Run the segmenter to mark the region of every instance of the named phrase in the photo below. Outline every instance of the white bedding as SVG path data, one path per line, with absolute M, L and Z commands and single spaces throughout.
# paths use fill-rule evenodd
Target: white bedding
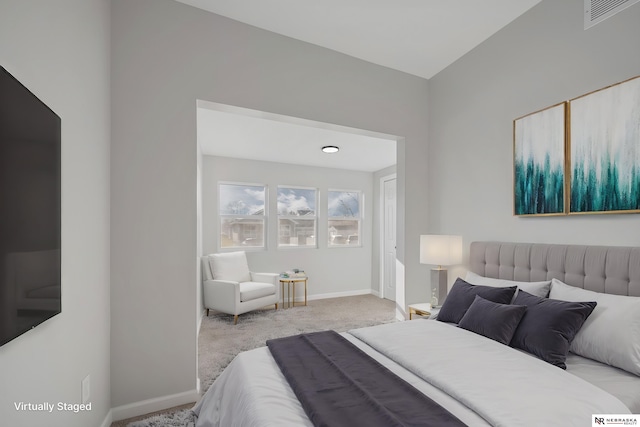
M 549 425 L 551 419 L 554 424 L 565 426 L 582 426 L 590 424 L 592 414 L 629 413 L 629 409 L 618 399 L 601 389 L 561 369 L 524 353 L 460 328 L 435 321 L 423 321 L 383 325 L 351 331 L 352 334 L 422 378 L 460 401 L 494 426 L 535 426 Z
M 528 426 L 545 425 L 580 426 L 589 425 L 592 413 L 630 413 L 629 409 L 616 397 L 578 377 L 516 350 L 459 328 L 432 320 L 418 320 L 410 322 L 402 322 L 355 330 L 343 335 L 374 358 L 437 402 L 470 426 Z M 263 347 L 238 355 L 214 383 L 194 409 L 198 416 L 197 427 L 230 426 L 311 426 L 310 422 L 267 348 Z
M 593 384 L 615 396 L 628 407 L 631 412 L 635 414 L 640 414 L 640 377 L 620 369 L 600 363 L 600 362 L 569 353 L 566 363 L 567 365 L 567 371 Z

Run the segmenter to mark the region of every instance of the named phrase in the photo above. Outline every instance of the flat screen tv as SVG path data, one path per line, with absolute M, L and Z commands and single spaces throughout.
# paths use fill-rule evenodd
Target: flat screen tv
M 0 345 L 3 345 L 61 312 L 61 121 L 58 116 L 6 70 L 0 66 Z

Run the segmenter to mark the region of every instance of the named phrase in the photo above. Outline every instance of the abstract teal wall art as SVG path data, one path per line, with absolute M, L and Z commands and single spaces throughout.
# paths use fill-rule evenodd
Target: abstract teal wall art
M 560 215 L 565 214 L 565 172 L 566 102 L 548 108 L 514 120 L 514 215 L 520 216 L 541 215 Z
M 569 101 L 570 133 L 569 147 L 570 201 L 569 213 L 621 213 L 640 212 L 640 76 Z

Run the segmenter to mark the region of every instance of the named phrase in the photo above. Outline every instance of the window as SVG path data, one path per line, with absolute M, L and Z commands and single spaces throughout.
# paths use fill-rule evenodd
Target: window
M 328 246 L 360 246 L 360 234 L 362 214 L 361 210 L 362 198 L 361 192 L 357 191 L 342 191 L 332 190 L 328 192 Z
M 265 247 L 266 201 L 266 185 L 249 185 L 220 183 L 219 188 L 220 245 L 221 249 L 230 248 L 240 248 L 245 249 Z
M 278 235 L 278 247 L 316 247 L 316 210 L 317 190 L 308 188 L 283 187 L 279 185 L 277 197 L 278 225 L 279 230 Z

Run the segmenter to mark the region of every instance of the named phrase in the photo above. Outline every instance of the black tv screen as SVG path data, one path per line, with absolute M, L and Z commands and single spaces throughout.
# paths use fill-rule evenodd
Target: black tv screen
M 2 67 L 0 67 L 0 346 L 4 344 L 61 312 L 61 120 L 56 114 Z

